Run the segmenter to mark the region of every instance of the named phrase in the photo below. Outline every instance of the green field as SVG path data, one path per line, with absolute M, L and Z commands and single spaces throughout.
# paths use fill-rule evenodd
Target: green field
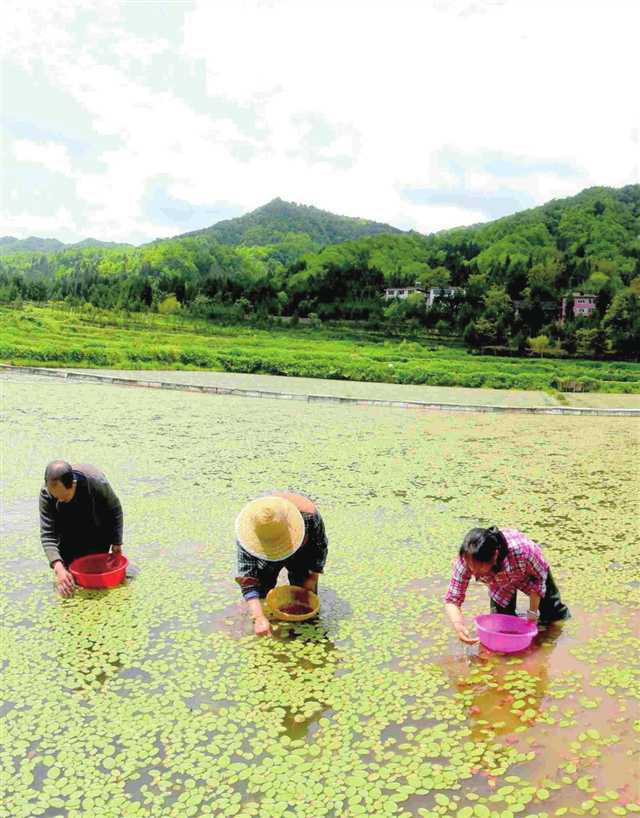
M 272 327 L 260 330 L 249 325 L 230 326 L 153 314 L 127 314 L 97 310 L 89 305 L 77 310 L 53 306 L 28 305 L 20 309 L 0 306 L 0 361 L 19 364 L 130 369 L 194 369 L 405 384 L 583 392 L 640 393 L 640 364 L 627 362 L 505 357 L 470 355 L 460 344 L 425 335 L 407 339 L 393 339 L 362 329 L 338 327 Z

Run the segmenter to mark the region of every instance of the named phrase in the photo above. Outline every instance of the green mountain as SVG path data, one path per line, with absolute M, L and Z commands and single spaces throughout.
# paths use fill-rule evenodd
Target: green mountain
M 219 222 L 208 228 L 180 235 L 174 238 L 194 237 L 202 236 L 214 239 L 222 244 L 250 246 L 263 245 L 273 245 L 287 238 L 287 234 L 305 234 L 315 243 L 322 245 L 334 244 L 366 236 L 381 234 L 400 234 L 404 232 L 390 225 L 357 218 L 341 216 L 310 206 L 297 204 L 277 198 L 267 204 L 243 216 Z
M 113 249 L 133 247 L 129 244 L 114 242 L 106 242 L 90 238 L 71 244 L 66 244 L 56 239 L 50 238 L 43 238 L 32 236 L 26 239 L 19 239 L 10 236 L 0 237 L 0 257 L 22 252 L 43 253 L 55 253 L 67 249 L 76 249 L 80 250 L 92 248 Z
M 0 302 L 63 300 L 73 304 L 90 303 L 97 307 L 187 313 L 211 320 L 237 321 L 250 316 L 314 316 L 313 320 L 358 319 L 399 332 L 408 326 L 435 327 L 440 332 L 461 333 L 470 346 L 523 351 L 530 339 L 571 354 L 637 356 L 640 345 L 640 184 L 617 189 L 598 187 L 492 222 L 449 230 L 426 236 L 276 200 L 240 218 L 218 223 L 211 228 L 133 248 L 90 242 L 50 252 L 37 251 L 0 253 Z M 405 300 L 385 299 L 385 288 L 415 286 L 420 286 Z M 446 297 L 426 303 L 425 292 L 449 286 Z M 576 308 L 575 295 L 590 296 L 586 309 Z M 17 241 L 7 238 L 0 245 L 6 248 Z
M 8 255 L 17 252 L 25 251 L 30 252 L 54 252 L 65 248 L 65 244 L 56 239 L 50 238 L 43 238 L 32 236 L 25 239 L 20 239 L 10 236 L 0 237 L 0 255 Z
M 116 249 L 131 248 L 134 246 L 128 243 L 103 241 L 91 238 L 87 238 L 79 242 L 66 245 L 66 249 L 79 249 L 79 250 L 91 248 L 106 249 Z

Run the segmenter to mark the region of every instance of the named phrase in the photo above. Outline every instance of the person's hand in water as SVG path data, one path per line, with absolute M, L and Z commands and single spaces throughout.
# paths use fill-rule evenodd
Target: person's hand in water
M 478 641 L 478 639 L 471 636 L 467 628 L 463 622 L 459 622 L 454 625 L 454 628 L 457 634 L 459 639 L 464 643 L 469 644 L 476 644 Z
M 111 569 L 115 568 L 118 564 L 118 557 L 122 555 L 122 544 L 112 544 L 110 547 L 110 551 L 107 558 L 107 568 Z
M 58 561 L 54 563 L 53 569 L 56 576 L 56 583 L 58 592 L 62 597 L 67 598 L 73 596 L 75 589 L 75 582 L 72 574 L 69 572 L 61 561 Z
M 479 640 L 471 636 L 467 628 L 461 612 L 460 607 L 452 603 L 445 603 L 445 611 L 451 623 L 459 638 L 463 643 L 470 644 L 475 644 Z
M 259 598 L 255 597 L 247 600 L 247 605 L 249 613 L 253 621 L 254 632 L 256 636 L 267 636 L 271 635 L 272 631 L 270 623 L 262 606 L 262 602 Z
M 260 636 L 268 636 L 272 634 L 271 626 L 269 620 L 264 616 L 259 616 L 254 619 L 254 631 L 255 635 Z
M 309 604 L 309 591 L 303 586 L 302 588 L 293 592 L 293 599 L 297 602 L 303 604 Z

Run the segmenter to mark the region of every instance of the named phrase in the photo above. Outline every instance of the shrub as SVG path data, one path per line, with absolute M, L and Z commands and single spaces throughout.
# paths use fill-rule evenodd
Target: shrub
M 181 311 L 182 307 L 174 294 L 170 294 L 159 303 L 158 308 L 158 312 L 162 315 L 170 315 L 178 313 Z

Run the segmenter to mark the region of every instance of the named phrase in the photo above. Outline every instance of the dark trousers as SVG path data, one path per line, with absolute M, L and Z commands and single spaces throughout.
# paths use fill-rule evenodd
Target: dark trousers
M 550 571 L 549 571 L 546 584 L 546 595 L 540 600 L 539 609 L 539 623 L 542 624 L 568 619 L 571 615 L 567 606 L 562 602 L 559 591 Z M 515 615 L 516 611 L 516 592 L 514 594 L 507 606 L 500 606 L 492 599 L 490 599 L 492 613 L 497 613 Z

